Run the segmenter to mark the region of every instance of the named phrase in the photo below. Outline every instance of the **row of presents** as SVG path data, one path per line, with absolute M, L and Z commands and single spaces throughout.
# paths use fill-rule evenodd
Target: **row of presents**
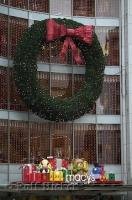
M 115 174 L 113 173 L 106 174 L 105 170 L 103 165 L 95 164 L 91 171 L 89 170 L 89 166 L 87 161 L 83 159 L 77 158 L 79 159 L 73 159 L 71 162 L 67 160 L 58 158 L 49 157 L 46 159 L 42 159 L 42 160 L 38 165 L 32 164 L 26 164 L 22 166 L 22 182 L 25 183 L 42 183 L 51 182 L 56 183 L 63 182 L 76 181 L 78 182 L 83 180 L 81 179 L 74 179 L 70 180 L 66 178 L 68 177 L 91 177 L 92 182 L 100 182 L 115 181 Z

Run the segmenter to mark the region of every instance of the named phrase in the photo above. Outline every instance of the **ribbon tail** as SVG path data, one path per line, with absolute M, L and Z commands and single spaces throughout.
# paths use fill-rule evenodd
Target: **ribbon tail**
M 62 61 L 65 61 L 66 56 L 68 49 L 69 43 L 70 42 L 66 39 L 63 44 L 63 46 L 61 50 L 60 54 L 59 54 Z
M 80 56 L 81 55 L 74 55 L 74 59 L 76 63 L 76 64 L 81 65 L 83 62 Z
M 83 62 L 80 56 L 78 49 L 70 37 L 67 37 L 64 42 L 63 45 L 62 50 L 61 48 L 60 56 L 63 62 L 64 61 L 65 61 L 66 56 L 68 49 L 68 47 L 70 47 L 72 51 L 73 59 L 75 60 L 76 64 L 80 65 L 80 64 L 84 63 Z
M 77 65 L 78 64 L 79 65 L 83 63 L 83 61 L 82 60 L 79 52 L 78 49 L 74 43 L 71 38 L 69 38 L 70 42 L 69 43 L 72 50 L 73 57 Z

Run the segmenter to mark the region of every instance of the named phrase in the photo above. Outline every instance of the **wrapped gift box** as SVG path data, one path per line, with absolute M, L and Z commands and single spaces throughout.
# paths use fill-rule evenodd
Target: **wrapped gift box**
M 33 175 L 34 179 L 33 182 L 36 183 L 42 183 L 43 181 L 42 173 L 38 172 L 34 172 Z
M 49 177 L 49 181 L 52 182 L 54 181 L 54 171 L 50 171 Z
M 54 171 L 50 171 L 50 179 L 49 177 L 50 182 L 63 182 L 64 180 L 63 175 L 63 171 L 60 171 L 56 170 Z
M 50 156 L 48 157 L 47 158 L 47 159 L 51 165 L 53 171 L 54 170 L 56 169 L 56 160 L 52 157 L 54 156 Z
M 104 174 L 104 166 L 95 166 L 92 170 L 92 174 L 95 179 L 96 180 L 100 180 L 100 179 Z
M 64 182 L 69 182 L 69 180 L 70 176 L 68 176 L 72 174 L 71 170 L 66 170 L 68 169 L 64 170 L 63 171 L 63 176 Z
M 68 169 L 69 163 L 69 161 L 65 159 L 62 159 L 62 167 L 66 169 Z
M 56 171 L 58 170 L 54 171 L 54 182 L 63 182 L 64 178 L 63 180 L 63 172 L 61 171 Z
M 109 181 L 115 181 L 115 174 L 113 173 L 109 173 Z
M 42 179 L 42 183 L 46 182 L 50 182 L 49 181 L 50 174 L 48 173 L 42 173 L 42 177 L 41 175 Z
M 51 165 L 53 170 L 61 170 L 62 168 L 66 168 L 67 169 L 69 164 L 68 160 L 59 158 L 53 158 L 53 156 L 51 156 L 47 157 L 48 160 Z
M 22 166 L 22 182 L 25 183 L 30 183 L 34 182 L 34 173 L 36 170 L 36 166 L 33 164 L 26 164 Z

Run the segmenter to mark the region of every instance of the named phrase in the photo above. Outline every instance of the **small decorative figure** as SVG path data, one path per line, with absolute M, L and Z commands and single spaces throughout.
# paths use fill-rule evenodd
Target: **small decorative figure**
M 38 167 L 38 170 L 39 168 L 40 172 L 45 173 L 49 173 L 52 169 L 51 165 L 48 160 L 43 158 Z
M 76 173 L 81 174 L 87 174 L 88 170 L 88 162 L 83 159 L 77 158 L 78 159 L 74 159 L 71 164 L 71 169 L 73 173 L 74 174 L 78 174 Z
M 105 174 L 104 170 L 104 166 L 102 165 L 97 164 L 99 163 L 95 163 L 93 168 L 92 171 L 92 175 L 94 176 L 95 180 L 100 180 L 101 177 L 105 178 L 104 177 L 104 172 Z

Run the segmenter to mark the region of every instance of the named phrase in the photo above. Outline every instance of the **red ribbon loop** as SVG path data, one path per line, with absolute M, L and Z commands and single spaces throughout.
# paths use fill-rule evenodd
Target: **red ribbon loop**
M 83 26 L 81 26 L 77 28 L 73 29 L 65 27 L 63 24 L 58 24 L 54 19 L 50 19 L 48 20 L 47 21 L 47 32 L 46 39 L 49 43 L 50 42 L 58 38 L 58 37 L 67 36 L 63 44 L 62 51 L 61 49 L 60 55 L 63 60 L 65 59 L 65 56 L 68 49 L 70 47 L 72 51 L 73 57 L 77 64 L 81 64 L 82 62 L 82 60 L 78 51 L 78 50 L 71 37 L 76 37 L 80 39 L 90 45 L 92 43 L 93 37 L 93 30 L 94 30 L 93 26 L 87 26 L 89 25 Z

